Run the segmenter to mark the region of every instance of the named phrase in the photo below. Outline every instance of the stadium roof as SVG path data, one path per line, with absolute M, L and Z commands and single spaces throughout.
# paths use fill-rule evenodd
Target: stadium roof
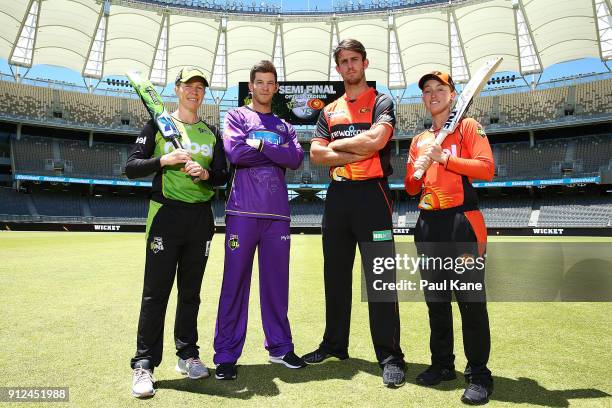
M 337 14 L 325 13 L 293 15 L 232 12 L 196 9 L 135 0 L 115 0 L 102 2 L 91 0 L 12 0 L 4 3 L 0 15 L 0 58 L 5 58 L 13 65 L 30 67 L 34 64 L 51 64 L 70 68 L 92 78 L 123 74 L 127 71 L 136 69 L 148 74 L 155 83 L 162 85 L 172 81 L 181 66 L 196 65 L 210 75 L 212 88 L 226 89 L 248 78 L 248 71 L 256 60 L 273 59 L 280 68 L 281 80 L 320 80 L 337 79 L 330 51 L 340 38 L 357 38 L 365 44 L 370 61 L 368 78 L 391 88 L 404 88 L 418 79 L 423 73 L 435 69 L 450 70 L 455 79 L 466 81 L 473 70 L 494 54 L 505 57 L 499 71 L 512 71 L 524 74 L 537 73 L 553 64 L 593 56 L 607 62 L 612 58 L 611 0 L 462 0 L 411 7 Z

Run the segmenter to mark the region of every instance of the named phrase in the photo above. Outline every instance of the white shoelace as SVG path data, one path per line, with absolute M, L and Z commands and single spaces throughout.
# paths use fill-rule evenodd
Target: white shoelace
M 155 382 L 155 380 L 151 372 L 148 370 L 141 368 L 136 368 L 135 371 L 135 377 L 134 384 L 138 384 L 143 382 L 146 381 Z
M 191 358 L 186 360 L 186 364 L 187 368 L 200 366 L 204 367 L 204 365 L 200 359 L 198 358 Z

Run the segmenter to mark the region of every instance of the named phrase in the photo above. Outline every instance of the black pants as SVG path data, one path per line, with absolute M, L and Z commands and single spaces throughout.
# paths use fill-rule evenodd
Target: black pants
M 327 192 L 322 229 L 326 310 L 326 326 L 321 349 L 340 358 L 348 355 L 352 294 L 352 274 L 356 245 L 360 244 L 360 251 L 363 256 L 362 244 L 368 242 L 373 242 L 374 232 L 379 232 L 380 236 L 388 236 L 392 243 L 392 200 L 386 179 L 373 179 L 375 180 L 332 182 Z M 394 302 L 368 302 L 370 330 L 377 359 L 380 364 L 393 361 L 403 364 L 403 355 L 400 345 L 400 327 L 398 303 Z
M 152 369 L 161 363 L 163 350 L 163 339 L 165 315 L 169 297 L 176 275 L 178 291 L 174 335 L 177 354 L 182 360 L 199 356 L 197 342 L 198 338 L 197 321 L 200 302 L 200 290 L 214 228 L 214 222 L 210 204 L 206 203 L 186 206 L 164 205 L 151 201 L 149 212 L 144 283 L 138 328 L 136 356 L 131 360 L 132 369 L 137 365 Z
M 414 236 L 418 251 L 432 257 L 459 256 L 469 251 L 474 255 L 482 254 L 483 248 L 486 241 L 482 239 L 478 242 L 475 230 L 486 231 L 481 215 L 478 211 L 471 211 L 475 217 L 470 221 L 462 211 L 444 210 L 440 211 L 421 211 L 416 227 Z M 486 384 L 492 383 L 491 372 L 487 367 L 490 351 L 490 332 L 486 301 L 468 301 L 465 293 L 454 291 L 461 314 L 464 352 L 468 361 L 465 371 L 466 380 Z M 451 303 L 451 290 L 436 294 L 436 301 L 427 301 L 431 333 L 430 340 L 431 360 L 432 364 L 454 370 L 453 337 L 453 321 Z M 426 291 L 426 299 L 431 299 Z M 471 250 L 466 251 L 470 246 Z

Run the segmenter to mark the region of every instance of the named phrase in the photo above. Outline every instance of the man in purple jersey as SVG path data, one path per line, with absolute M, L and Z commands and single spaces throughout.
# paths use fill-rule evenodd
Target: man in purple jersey
M 217 366 L 215 377 L 220 380 L 235 379 L 237 375 L 236 363 L 241 354 L 246 334 L 250 285 L 255 248 L 258 249 L 261 313 L 265 339 L 265 347 L 269 353 L 269 362 L 283 364 L 290 368 L 301 368 L 306 366 L 305 362 L 295 354 L 287 315 L 288 307 L 290 235 L 290 218 L 285 168 L 298 169 L 303 159 L 303 151 L 297 140 L 293 127 L 272 113 L 272 97 L 278 90 L 277 74 L 274 65 L 269 61 L 260 61 L 251 69 L 249 87 L 253 97 L 251 104 L 229 111 L 225 117 L 223 140 L 225 150 L 233 173 L 226 209 L 226 240 L 224 274 L 219 304 L 214 345 L 215 353 L 214 362 Z

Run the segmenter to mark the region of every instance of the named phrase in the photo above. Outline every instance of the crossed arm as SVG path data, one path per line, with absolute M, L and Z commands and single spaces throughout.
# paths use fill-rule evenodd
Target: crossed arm
M 311 161 L 315 164 L 330 166 L 341 166 L 346 164 L 363 160 L 380 150 L 386 145 L 391 135 L 392 130 L 391 127 L 385 124 L 380 124 L 374 126 L 368 130 L 350 138 L 338 139 L 330 143 L 326 144 L 324 139 L 316 139 L 312 141 L 310 153 Z

